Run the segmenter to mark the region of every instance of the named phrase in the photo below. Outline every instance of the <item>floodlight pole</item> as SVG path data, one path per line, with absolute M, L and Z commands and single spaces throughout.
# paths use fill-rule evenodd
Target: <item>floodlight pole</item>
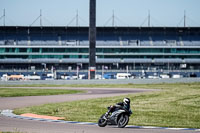
M 3 19 L 3 26 L 5 26 L 5 16 L 6 18 L 5 12 L 5 8 L 3 11 L 3 17 L 2 15 Z
M 184 27 L 186 27 L 186 11 L 184 9 Z
M 40 25 L 42 28 L 42 10 L 40 8 Z
M 150 9 L 148 12 L 148 27 L 152 26 L 151 25 L 151 20 Z
M 6 20 L 5 16 L 6 18 L 5 13 L 5 8 L 3 11 L 3 16 L 0 17 L 0 20 L 3 19 L 3 26 L 5 26 L 5 18 Z
M 89 79 L 95 79 L 96 65 L 96 0 L 90 0 L 89 13 Z
M 78 28 L 79 24 L 79 16 L 78 11 L 77 9 L 76 20 L 76 25 Z
M 112 23 L 113 28 L 115 25 L 115 17 L 114 10 L 113 10 Z

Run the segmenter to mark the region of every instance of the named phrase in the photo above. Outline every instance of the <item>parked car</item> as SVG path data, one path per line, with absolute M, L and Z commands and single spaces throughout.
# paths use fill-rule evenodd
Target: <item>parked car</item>
M 116 78 L 117 79 L 129 79 L 131 76 L 131 74 L 129 73 L 117 73 Z
M 156 75 L 149 75 L 148 78 L 151 79 L 159 79 L 160 77 Z
M 114 74 L 106 73 L 105 75 L 104 73 L 103 79 L 115 79 L 115 75 Z
M 174 74 L 173 73 L 172 78 L 180 78 L 183 77 L 179 74 Z
M 79 74 L 79 79 L 85 79 L 86 75 L 84 74 Z
M 170 75 L 168 74 L 160 74 L 160 77 L 163 78 L 170 78 Z
M 61 79 L 68 80 L 72 79 L 71 78 L 71 76 L 65 73 L 62 75 L 61 74 Z
M 46 80 L 53 80 L 55 79 L 51 77 L 47 77 L 47 78 L 44 79 Z
M 3 74 L 1 78 L 2 81 L 8 81 L 8 74 Z
M 198 77 L 197 76 L 197 74 L 193 73 L 192 72 L 189 76 L 189 77 L 194 78 Z
M 41 80 L 41 77 L 38 75 L 36 74 L 32 74 L 24 77 L 26 78 L 24 79 L 29 80 Z
M 24 80 L 25 79 L 24 75 L 20 74 L 15 74 L 9 75 L 7 74 L 3 74 L 1 78 L 1 80 L 5 81 L 12 80 Z
M 96 74 L 95 77 L 95 79 L 102 79 L 102 75 L 98 74 Z
M 54 76 L 54 74 L 52 73 L 47 73 L 47 77 L 48 77 L 51 78 L 49 77 L 53 78 Z
M 88 79 L 88 75 L 85 75 L 81 78 L 84 79 Z M 80 76 L 80 75 L 79 74 L 79 76 Z
M 70 79 L 75 80 L 79 79 L 78 78 L 78 75 L 77 74 L 73 74 L 70 78 Z
M 136 75 L 132 73 L 131 76 L 132 79 L 136 78 Z

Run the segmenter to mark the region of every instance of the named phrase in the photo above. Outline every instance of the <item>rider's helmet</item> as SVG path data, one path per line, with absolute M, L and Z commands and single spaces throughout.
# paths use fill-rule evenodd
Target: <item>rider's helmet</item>
M 130 103 L 130 99 L 129 98 L 125 98 L 124 97 L 123 102 L 125 105 L 129 105 Z

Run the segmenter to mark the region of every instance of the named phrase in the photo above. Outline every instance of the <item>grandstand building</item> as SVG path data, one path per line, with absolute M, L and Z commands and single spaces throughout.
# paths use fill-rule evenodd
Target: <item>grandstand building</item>
M 97 70 L 101 70 L 103 69 L 120 71 L 121 70 L 127 70 L 131 71 L 138 70 L 154 70 L 161 71 L 166 70 L 170 71 L 177 70 L 181 70 L 200 71 L 200 27 L 97 27 L 96 56 Z M 45 68 L 51 69 L 52 66 L 58 70 L 75 70 L 78 68 L 81 70 L 88 70 L 89 58 L 89 52 L 88 27 L 29 27 L 22 26 L 18 27 L 12 26 L 0 26 L 0 70 L 15 69 L 24 69 L 24 70 L 33 68 L 37 70 L 41 70 Z

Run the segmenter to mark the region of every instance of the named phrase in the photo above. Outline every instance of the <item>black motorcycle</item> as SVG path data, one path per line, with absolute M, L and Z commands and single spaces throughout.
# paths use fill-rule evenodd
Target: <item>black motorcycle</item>
M 103 114 L 100 118 L 98 122 L 98 126 L 103 127 L 105 127 L 107 125 L 116 125 L 120 128 L 123 128 L 128 124 L 130 115 L 132 114 L 132 111 L 130 110 L 128 111 L 124 109 L 116 108 L 112 109 L 115 111 L 110 111 L 111 107 L 108 107 L 108 109 L 107 113 Z

